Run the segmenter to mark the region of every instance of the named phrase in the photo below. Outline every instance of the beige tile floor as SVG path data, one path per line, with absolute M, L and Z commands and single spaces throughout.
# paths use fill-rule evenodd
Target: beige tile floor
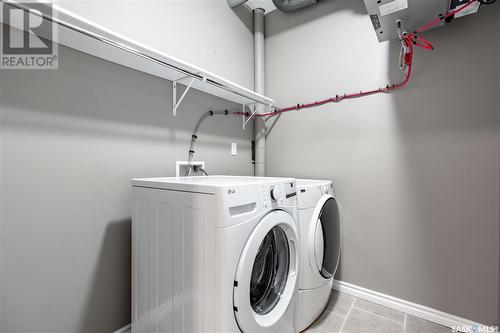
M 337 332 L 348 333 L 450 333 L 451 329 L 410 315 L 402 312 L 360 299 L 350 295 L 333 291 L 328 305 L 326 309 L 322 314 L 305 332 L 310 333 L 333 333 Z

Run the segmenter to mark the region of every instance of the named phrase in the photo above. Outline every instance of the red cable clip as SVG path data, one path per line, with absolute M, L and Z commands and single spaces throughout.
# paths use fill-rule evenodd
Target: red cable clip
M 423 38 L 416 35 L 412 35 L 411 39 L 414 45 L 415 45 L 421 48 L 432 51 L 434 48 L 432 44 Z

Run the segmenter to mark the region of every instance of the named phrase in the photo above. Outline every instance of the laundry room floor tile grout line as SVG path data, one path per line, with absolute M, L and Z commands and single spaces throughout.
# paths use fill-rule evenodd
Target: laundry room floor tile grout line
M 364 299 L 357 297 L 353 297 L 347 303 L 344 295 L 332 294 L 330 302 L 338 302 L 329 305 L 321 316 L 305 332 L 309 333 L 326 332 L 346 333 L 353 332 L 373 332 L 375 318 L 379 327 L 384 333 L 384 327 L 388 332 L 407 333 L 450 333 L 452 329 L 427 320 L 416 318 L 410 322 L 411 315 L 402 311 L 397 311 L 400 319 L 392 318 L 390 312 L 387 316 L 377 311 L 392 310 L 380 304 L 378 308 L 368 309 L 360 307 L 359 301 Z M 336 304 L 339 308 L 334 308 Z M 392 312 L 393 316 L 396 313 Z
M 353 305 L 353 308 L 360 311 L 382 318 L 382 319 L 391 321 L 400 325 L 404 325 L 404 321 L 403 323 L 401 322 L 388 317 L 362 308 L 357 307 Z M 406 313 L 405 316 L 406 318 Z
M 339 333 L 342 333 L 342 331 L 347 321 L 347 319 L 349 316 L 353 308 L 357 298 L 354 298 L 354 299 L 347 313 L 344 318 L 343 322 L 339 330 Z

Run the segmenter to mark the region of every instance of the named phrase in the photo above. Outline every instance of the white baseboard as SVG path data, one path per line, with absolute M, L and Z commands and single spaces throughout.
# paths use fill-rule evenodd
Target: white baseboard
M 375 303 L 427 320 L 448 327 L 469 327 L 474 325 L 483 326 L 487 326 L 476 322 L 450 314 L 425 306 L 414 303 L 391 296 L 374 291 L 345 282 L 339 281 L 334 281 L 333 288 L 341 292 Z M 130 324 L 114 332 L 115 333 L 131 333 L 131 326 Z
M 453 315 L 428 307 L 400 299 L 348 283 L 340 281 L 334 281 L 333 289 L 375 303 L 424 319 L 448 327 L 462 327 L 476 325 L 485 326 L 470 320 Z
M 131 331 L 131 324 L 126 325 L 128 326 L 123 327 L 118 330 L 112 333 L 130 333 Z

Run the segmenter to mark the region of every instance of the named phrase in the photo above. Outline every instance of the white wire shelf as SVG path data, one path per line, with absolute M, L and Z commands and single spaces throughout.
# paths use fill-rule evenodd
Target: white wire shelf
M 42 33 L 42 37 L 48 38 L 57 43 L 111 62 L 115 63 L 174 82 L 174 87 L 179 83 L 204 92 L 242 105 L 261 104 L 272 107 L 273 100 L 205 70 L 126 37 L 77 15 L 54 4 L 52 8 L 52 15 L 45 14 L 38 11 L 32 11 L 31 3 L 9 0 L 0 0 L 2 2 L 16 8 L 31 12 L 57 25 L 57 33 L 55 37 Z M 177 105 L 182 101 L 183 95 L 177 103 L 174 96 L 173 112 L 175 115 Z M 12 22 L 2 22 L 8 24 Z

